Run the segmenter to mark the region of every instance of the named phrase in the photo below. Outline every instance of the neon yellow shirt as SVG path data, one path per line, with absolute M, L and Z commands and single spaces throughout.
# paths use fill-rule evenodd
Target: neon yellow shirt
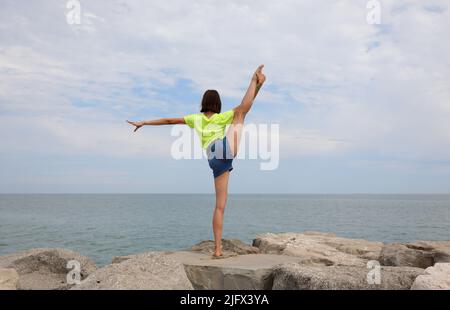
M 191 114 L 184 117 L 185 122 L 190 128 L 194 128 L 198 134 L 202 144 L 202 148 L 207 148 L 211 142 L 217 139 L 222 139 L 225 134 L 225 129 L 226 125 L 231 124 L 233 120 L 234 116 L 234 110 L 230 110 L 222 113 L 217 113 L 208 118 L 202 113 L 195 114 Z

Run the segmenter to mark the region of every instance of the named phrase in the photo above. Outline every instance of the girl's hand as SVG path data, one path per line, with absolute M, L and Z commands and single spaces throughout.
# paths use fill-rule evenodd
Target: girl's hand
M 255 72 L 253 76 L 253 81 L 254 79 L 257 83 L 257 84 L 261 86 L 265 82 L 266 78 L 262 71 L 264 67 L 264 65 L 260 65 Z
M 144 125 L 143 124 L 142 122 L 132 122 L 127 120 L 128 123 L 136 127 L 133 132 L 135 132 L 140 128 Z
M 256 73 L 257 77 L 257 84 L 262 86 L 264 83 L 266 79 L 266 77 L 261 71 L 260 73 Z
M 264 65 L 260 65 L 256 70 L 253 75 L 252 77 L 252 81 L 256 81 L 257 83 L 258 79 L 258 74 L 261 73 L 262 73 L 262 68 L 263 70 Z

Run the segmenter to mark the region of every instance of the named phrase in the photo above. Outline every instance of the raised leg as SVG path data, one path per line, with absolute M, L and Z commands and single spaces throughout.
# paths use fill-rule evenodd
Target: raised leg
M 240 140 L 242 134 L 245 117 L 250 110 L 252 106 L 254 100 L 265 81 L 265 76 L 262 72 L 264 65 L 260 65 L 257 69 L 252 77 L 250 84 L 240 105 L 234 108 L 234 119 L 227 132 L 226 135 L 228 141 L 231 149 L 231 154 L 235 157 L 237 156 Z
M 243 129 L 244 122 L 247 112 L 243 112 L 237 109 L 236 108 L 234 118 L 232 123 L 229 127 L 226 134 L 226 137 L 229 144 L 230 150 L 233 155 L 233 157 L 236 157 L 238 152 L 240 141 Z

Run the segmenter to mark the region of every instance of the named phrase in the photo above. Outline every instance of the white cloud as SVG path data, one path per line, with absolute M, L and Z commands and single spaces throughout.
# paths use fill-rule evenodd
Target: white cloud
M 1 151 L 21 150 L 22 146 L 13 142 L 26 139 L 33 150 L 48 151 L 36 142 L 41 137 L 54 139 L 52 146 L 60 151 L 97 152 L 103 154 L 150 154 L 160 157 L 169 152 L 170 135 L 164 138 L 166 131 L 158 131 L 152 148 L 147 147 L 145 138 L 138 138 L 130 142 L 129 130 L 121 125 L 125 119 L 134 116 L 142 108 L 155 111 L 146 117 L 192 111 L 197 106 L 187 107 L 185 102 L 163 102 L 160 88 L 174 86 L 179 78 L 189 80 L 196 91 L 212 87 L 218 87 L 224 95 L 238 102 L 251 72 L 258 63 L 266 63 L 268 89 L 261 91 L 259 120 L 275 118 L 280 122 L 282 150 L 286 150 L 287 155 L 351 153 L 371 151 L 397 157 L 431 159 L 450 158 L 450 43 L 446 38 L 450 28 L 449 5 L 438 1 L 427 1 L 428 7 L 438 6 L 439 9 L 424 9 L 424 1 L 382 1 L 383 26 L 377 27 L 366 24 L 367 9 L 364 1 L 229 1 L 223 2 L 193 1 L 81 1 L 83 18 L 79 27 L 68 25 L 65 20 L 66 9 L 64 1 L 19 2 L 4 1 L 0 15 L 0 110 L 3 114 L 0 129 L 8 134 L 11 144 L 2 144 Z M 137 85 L 147 90 L 145 98 L 135 95 L 131 89 Z M 18 123 L 29 128 L 30 133 L 7 130 Z M 93 107 L 78 107 L 75 102 L 97 102 Z

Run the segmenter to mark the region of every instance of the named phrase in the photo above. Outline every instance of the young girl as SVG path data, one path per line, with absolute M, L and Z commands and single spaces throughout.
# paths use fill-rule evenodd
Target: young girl
M 135 122 L 127 121 L 131 125 L 135 126 L 134 132 L 145 125 L 158 125 L 185 124 L 196 130 L 201 140 L 202 147 L 205 149 L 208 155 L 208 163 L 213 172 L 215 186 L 216 202 L 213 218 L 213 230 L 215 242 L 215 249 L 213 257 L 217 258 L 222 256 L 222 250 L 221 246 L 223 219 L 224 210 L 226 205 L 227 197 L 229 175 L 232 168 L 232 161 L 236 157 L 245 117 L 249 111 L 257 94 L 264 83 L 266 78 L 262 71 L 264 65 L 260 65 L 253 75 L 249 86 L 242 100 L 241 104 L 228 111 L 221 113 L 221 102 L 219 94 L 216 90 L 208 90 L 204 93 L 201 106 L 201 113 L 188 115 L 182 118 L 168 118 L 146 121 Z M 231 125 L 225 135 L 225 126 L 229 124 Z

